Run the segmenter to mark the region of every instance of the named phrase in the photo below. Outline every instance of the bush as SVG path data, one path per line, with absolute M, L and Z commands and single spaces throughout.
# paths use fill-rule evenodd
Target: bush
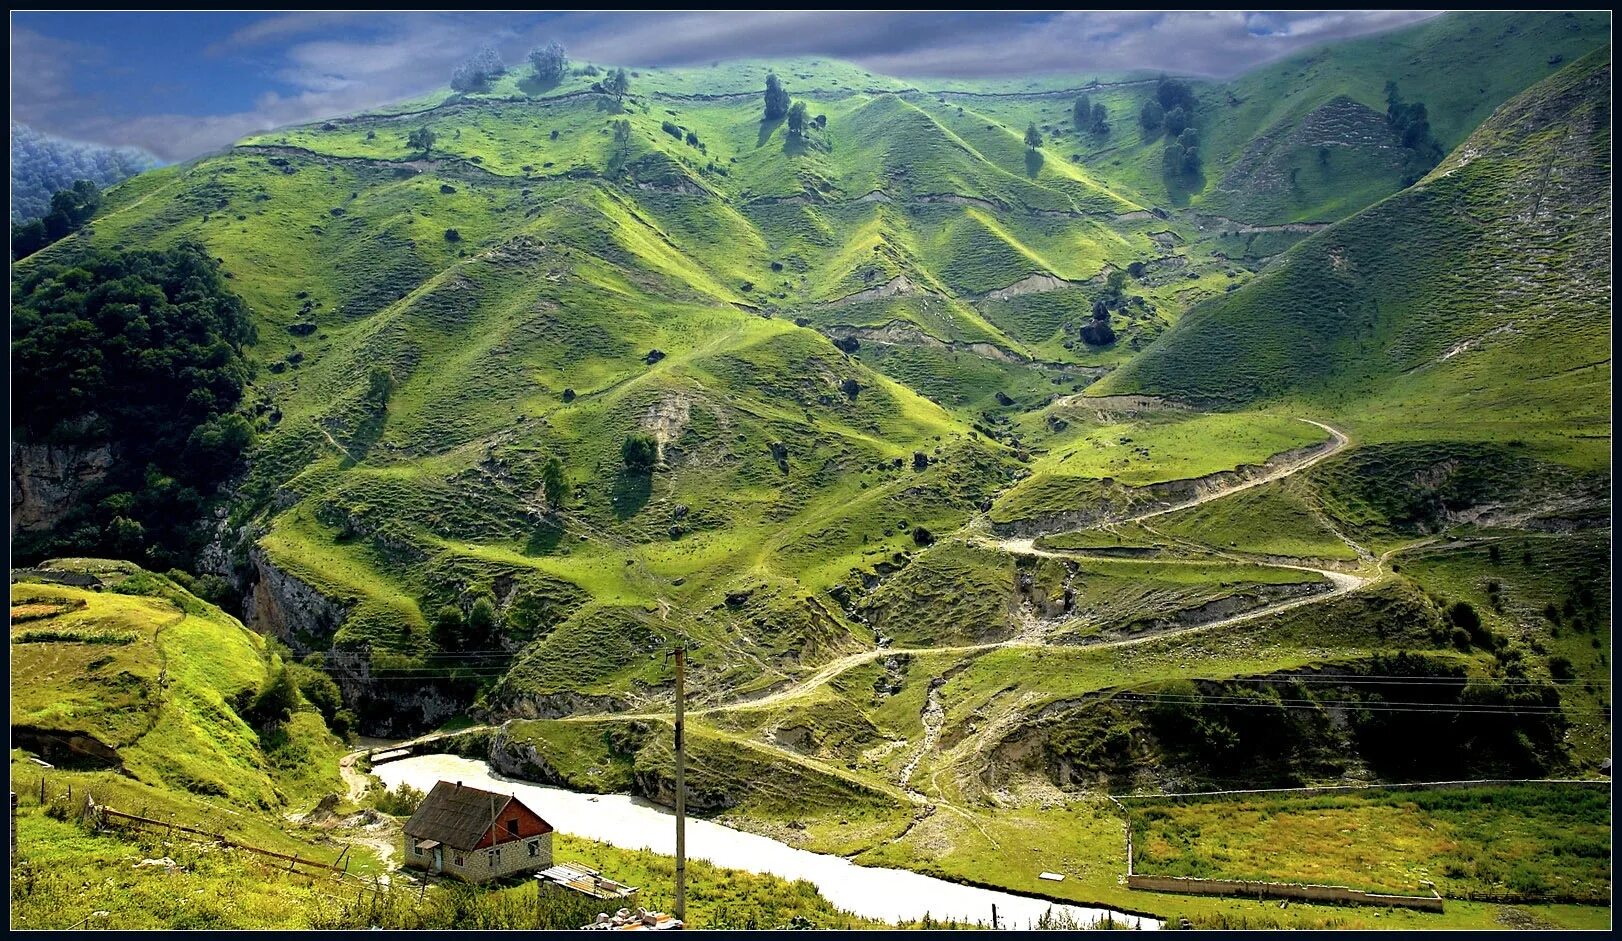
M 444 232 L 444 239 L 448 242 L 459 242 L 462 238 L 458 230 L 454 228 L 447 228 Z
M 394 816 L 409 816 L 414 814 L 426 796 L 424 792 L 413 787 L 408 783 L 402 782 L 393 790 L 376 786 L 368 792 L 368 803 L 375 809 L 382 813 Z
M 622 446 L 622 458 L 626 467 L 634 472 L 648 472 L 657 462 L 657 442 L 650 436 L 642 434 L 633 434 L 626 437 Z
M 260 730 L 268 730 L 285 724 L 299 705 L 300 697 L 299 690 L 289 668 L 285 665 L 278 669 L 265 689 L 253 697 L 244 719 Z

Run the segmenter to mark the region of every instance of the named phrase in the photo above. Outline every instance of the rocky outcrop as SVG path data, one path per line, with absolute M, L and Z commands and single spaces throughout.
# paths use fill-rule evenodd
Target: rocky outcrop
M 612 696 L 592 696 L 569 691 L 552 693 L 516 694 L 503 701 L 492 710 L 504 718 L 539 719 L 554 719 L 579 714 L 606 713 L 623 711 L 627 704 Z
M 11 447 L 11 533 L 48 530 L 62 520 L 84 492 L 105 478 L 113 463 L 113 454 L 107 446 L 88 448 L 64 445 L 13 443 Z
M 1033 273 L 1004 288 L 992 291 L 983 296 L 982 300 L 1002 301 L 1029 294 L 1055 291 L 1079 286 L 1076 283 L 1062 279 L 1048 273 Z
M 254 547 L 248 552 L 253 574 L 252 582 L 243 604 L 243 621 L 254 631 L 280 639 L 300 655 L 316 650 L 326 650 L 348 612 L 348 606 L 329 598 L 305 582 L 277 567 L 262 548 Z

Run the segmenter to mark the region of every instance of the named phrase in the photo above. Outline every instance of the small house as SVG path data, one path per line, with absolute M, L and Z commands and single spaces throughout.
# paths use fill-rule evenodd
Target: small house
M 553 865 L 552 826 L 511 794 L 500 794 L 442 780 L 436 784 L 404 827 L 404 866 L 477 883 L 519 872 L 548 869 Z

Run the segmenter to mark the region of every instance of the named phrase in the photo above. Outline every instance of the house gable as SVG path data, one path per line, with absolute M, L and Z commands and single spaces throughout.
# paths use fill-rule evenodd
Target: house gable
M 551 832 L 553 827 L 511 795 L 504 795 L 441 780 L 424 799 L 403 830 L 414 841 L 432 840 L 458 850 L 471 851 Z

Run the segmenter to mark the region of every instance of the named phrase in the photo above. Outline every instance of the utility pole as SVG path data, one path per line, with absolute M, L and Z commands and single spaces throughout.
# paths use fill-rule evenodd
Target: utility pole
M 676 882 L 674 916 L 685 923 L 685 892 L 686 870 L 685 833 L 685 757 L 684 744 L 685 670 L 686 644 L 678 644 L 673 651 L 676 665 L 674 734 L 675 742 L 675 814 L 676 823 L 675 850 L 675 878 Z

